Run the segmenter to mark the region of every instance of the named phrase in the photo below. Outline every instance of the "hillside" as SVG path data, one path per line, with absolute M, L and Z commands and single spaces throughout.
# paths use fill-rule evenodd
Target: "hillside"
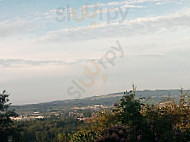
M 54 101 L 45 103 L 33 104 L 17 106 L 12 106 L 12 109 L 15 109 L 17 113 L 21 114 L 25 114 L 35 112 L 33 111 L 38 111 L 42 113 L 57 111 L 66 111 L 71 109 L 74 107 L 84 107 L 96 105 L 112 106 L 114 103 L 118 102 L 123 95 L 125 93 L 121 92 L 118 92 L 120 93 L 114 93 L 106 95 L 89 97 L 89 98 L 80 99 L 64 100 Z M 149 90 L 146 90 L 142 91 L 137 91 L 136 93 L 136 97 L 139 98 L 140 96 L 148 99 L 147 102 L 151 103 L 155 103 L 161 101 L 166 100 L 169 95 L 177 100 L 179 99 L 180 94 L 179 90 L 153 90 L 155 91 Z

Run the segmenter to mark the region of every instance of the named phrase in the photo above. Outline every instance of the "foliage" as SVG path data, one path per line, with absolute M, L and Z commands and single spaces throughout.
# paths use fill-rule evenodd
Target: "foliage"
M 190 97 L 188 96 L 188 92 L 185 93 L 182 88 L 180 91 L 181 93 L 178 103 L 173 97 L 169 97 L 162 102 L 155 104 L 147 104 L 145 98 L 141 97 L 136 97 L 136 88 L 133 84 L 133 89 L 130 91 L 126 91 L 123 96 L 120 100 L 120 102 L 114 104 L 114 106 L 111 110 L 107 110 L 96 112 L 89 110 L 85 110 L 84 113 L 86 117 L 92 117 L 86 121 L 81 121 L 73 117 L 63 116 L 59 118 L 50 118 L 42 120 L 38 120 L 24 121 L 17 122 L 17 125 L 20 129 L 20 137 L 19 141 L 24 142 L 118 142 L 122 141 L 129 142 L 139 142 L 137 141 L 146 142 L 185 142 L 190 141 Z M 82 113 L 84 110 L 78 110 Z M 6 107 L 5 103 L 3 107 Z
M 9 102 L 8 96 L 9 98 L 9 94 L 4 90 L 0 96 L 0 141 L 5 142 L 7 142 L 9 138 L 15 140 L 16 138 L 16 134 L 17 136 L 16 131 L 17 133 L 16 128 L 12 120 L 11 121 L 11 117 L 16 117 L 17 115 L 14 111 L 10 110 L 9 111 L 9 106 L 12 104 L 7 102 Z
M 114 142 L 123 140 L 133 142 L 139 141 L 148 142 L 152 142 L 156 141 L 161 142 L 183 142 L 190 141 L 190 110 L 189 101 L 184 98 L 186 98 L 182 90 L 179 104 L 173 101 L 175 100 L 170 98 L 170 101 L 164 102 L 160 104 L 154 105 L 146 105 L 142 103 L 141 99 L 135 99 L 135 92 L 136 88 L 134 86 L 132 91 L 126 93 L 122 98 L 120 104 L 115 104 L 115 108 L 113 110 L 114 116 L 113 114 L 114 119 L 117 119 L 118 124 L 124 127 L 122 132 L 123 136 L 118 135 L 120 130 L 114 128 L 119 128 L 117 127 L 106 128 L 102 133 L 101 138 L 97 141 L 101 142 L 108 141 L 114 141 Z
M 21 134 L 20 141 L 25 142 L 36 142 L 34 141 L 41 142 L 63 142 L 67 141 L 69 135 L 73 133 L 73 132 L 77 132 L 79 129 L 78 127 L 83 124 L 83 122 L 73 118 L 67 117 L 69 118 L 53 119 L 37 120 L 25 121 L 21 122 L 23 121 L 17 123 L 18 127 L 22 128 L 21 129 Z
M 124 127 L 120 126 L 116 126 L 114 127 L 113 127 L 106 129 L 102 132 L 102 136 L 97 139 L 96 142 L 126 142 L 130 140 L 129 133 L 128 129 Z
M 73 134 L 71 138 L 71 142 L 92 142 L 96 140 L 99 134 L 98 132 L 90 130 L 86 130 L 88 131 L 78 131 L 77 133 Z

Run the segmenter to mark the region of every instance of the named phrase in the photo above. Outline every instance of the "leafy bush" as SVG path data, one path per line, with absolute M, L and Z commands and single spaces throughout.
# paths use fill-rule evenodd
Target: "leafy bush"
M 120 126 L 114 126 L 116 127 L 112 127 L 108 129 L 106 129 L 102 132 L 102 136 L 95 141 L 97 142 L 128 142 L 130 139 L 129 132 L 127 128 Z
M 182 90 L 179 105 L 172 98 L 165 102 L 155 105 L 149 105 L 142 103 L 141 99 L 135 99 L 135 94 L 136 88 L 133 86 L 133 90 L 125 93 L 121 100 L 120 104 L 116 104 L 108 119 L 115 121 L 110 121 L 111 125 L 116 125 L 113 127 L 107 128 L 108 124 L 104 125 L 105 127 L 101 135 L 97 140 L 97 142 L 101 142 L 114 141 L 112 142 L 122 141 L 137 142 L 135 141 L 150 142 L 185 142 L 190 141 L 190 111 L 189 100 L 187 100 Z M 102 120 L 103 115 L 98 119 Z M 117 125 L 121 125 L 123 127 L 117 127 Z M 104 122 L 108 122 L 104 118 Z
M 94 142 L 97 138 L 99 134 L 98 133 L 94 131 L 89 130 L 87 131 L 78 131 L 77 133 L 73 134 L 71 138 L 71 142 Z
M 16 140 L 18 134 L 17 133 L 17 129 L 12 120 L 11 121 L 11 117 L 15 117 L 18 116 L 14 111 L 10 110 L 9 111 L 9 106 L 12 104 L 7 102 L 9 102 L 8 96 L 9 98 L 9 93 L 8 95 L 6 91 L 3 91 L 2 95 L 1 93 L 0 96 L 0 141 L 3 142 L 7 142 L 9 138 L 13 140 L 12 141 Z

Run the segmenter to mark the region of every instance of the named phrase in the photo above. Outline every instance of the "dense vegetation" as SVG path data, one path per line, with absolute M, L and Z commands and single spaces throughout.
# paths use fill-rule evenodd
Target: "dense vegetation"
M 20 140 L 18 141 L 27 142 L 36 142 L 34 141 L 41 142 L 56 142 L 60 140 L 60 139 L 65 140 L 61 137 L 67 137 L 73 132 L 75 132 L 79 130 L 79 126 L 84 124 L 80 121 L 76 119 L 70 118 L 63 118 L 59 119 L 55 118 L 49 118 L 51 119 L 43 120 L 37 120 L 22 122 L 22 121 L 17 123 L 17 126 L 22 129 L 20 129 Z
M 9 141 L 8 140 L 8 139 L 12 139 L 11 135 L 12 137 L 13 135 L 15 139 L 16 139 L 18 135 L 16 126 L 14 125 L 12 119 L 11 121 L 10 117 L 15 117 L 18 115 L 15 112 L 8 109 L 10 105 L 8 97 L 10 95 L 4 90 L 0 95 L 0 141 L 5 142 Z
M 93 114 L 91 118 L 87 121 L 80 121 L 77 119 L 70 117 L 54 118 L 54 117 L 42 120 L 24 121 L 15 122 L 14 126 L 17 130 L 18 134 L 15 138 L 16 141 L 27 142 L 139 142 L 186 142 L 190 141 L 190 97 L 181 88 L 181 94 L 178 103 L 173 97 L 169 97 L 161 103 L 154 104 L 148 101 L 143 97 L 136 97 L 136 88 L 137 87 L 133 86 L 133 91 L 125 92 L 123 96 L 119 102 L 114 104 L 114 107 L 110 110 L 100 111 L 99 113 Z M 1 142 L 2 140 L 0 136 Z

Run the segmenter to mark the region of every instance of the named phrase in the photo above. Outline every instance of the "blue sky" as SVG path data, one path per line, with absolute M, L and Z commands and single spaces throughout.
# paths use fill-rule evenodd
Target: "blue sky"
M 75 98 L 81 98 L 91 96 L 123 91 L 130 88 L 132 83 L 136 84 L 139 90 L 148 89 L 169 89 L 183 87 L 189 90 L 190 78 L 188 72 L 190 69 L 189 56 L 190 32 L 190 1 L 186 0 L 128 0 L 124 1 L 102 0 L 101 1 L 95 0 L 91 1 L 87 0 L 74 1 L 74 0 L 50 0 L 42 1 L 32 0 L 28 1 L 24 0 L 0 0 L 0 72 L 2 76 L 0 79 L 0 90 L 7 89 L 11 94 L 11 101 L 15 104 L 37 103 L 42 102 Z M 107 63 L 108 69 L 100 68 L 101 76 L 94 76 L 95 83 L 91 86 L 86 88 L 83 85 L 84 92 L 79 95 L 68 93 L 68 88 L 72 88 L 76 92 L 82 91 L 72 82 L 76 82 L 81 86 L 79 79 L 88 80 L 84 76 L 85 65 L 94 70 L 94 69 L 89 63 L 92 59 L 96 62 L 103 57 L 110 51 L 112 46 L 118 46 L 116 40 L 120 43 L 124 53 L 124 58 L 119 58 L 119 52 L 115 51 L 116 57 L 114 61 L 114 66 Z M 94 17 L 80 12 L 88 7 L 88 13 L 92 15 L 96 9 Z M 80 21 L 76 19 L 83 17 Z M 76 16 L 73 15 L 76 10 Z M 67 19 L 70 14 L 70 20 Z M 104 79 L 101 75 L 105 75 Z

